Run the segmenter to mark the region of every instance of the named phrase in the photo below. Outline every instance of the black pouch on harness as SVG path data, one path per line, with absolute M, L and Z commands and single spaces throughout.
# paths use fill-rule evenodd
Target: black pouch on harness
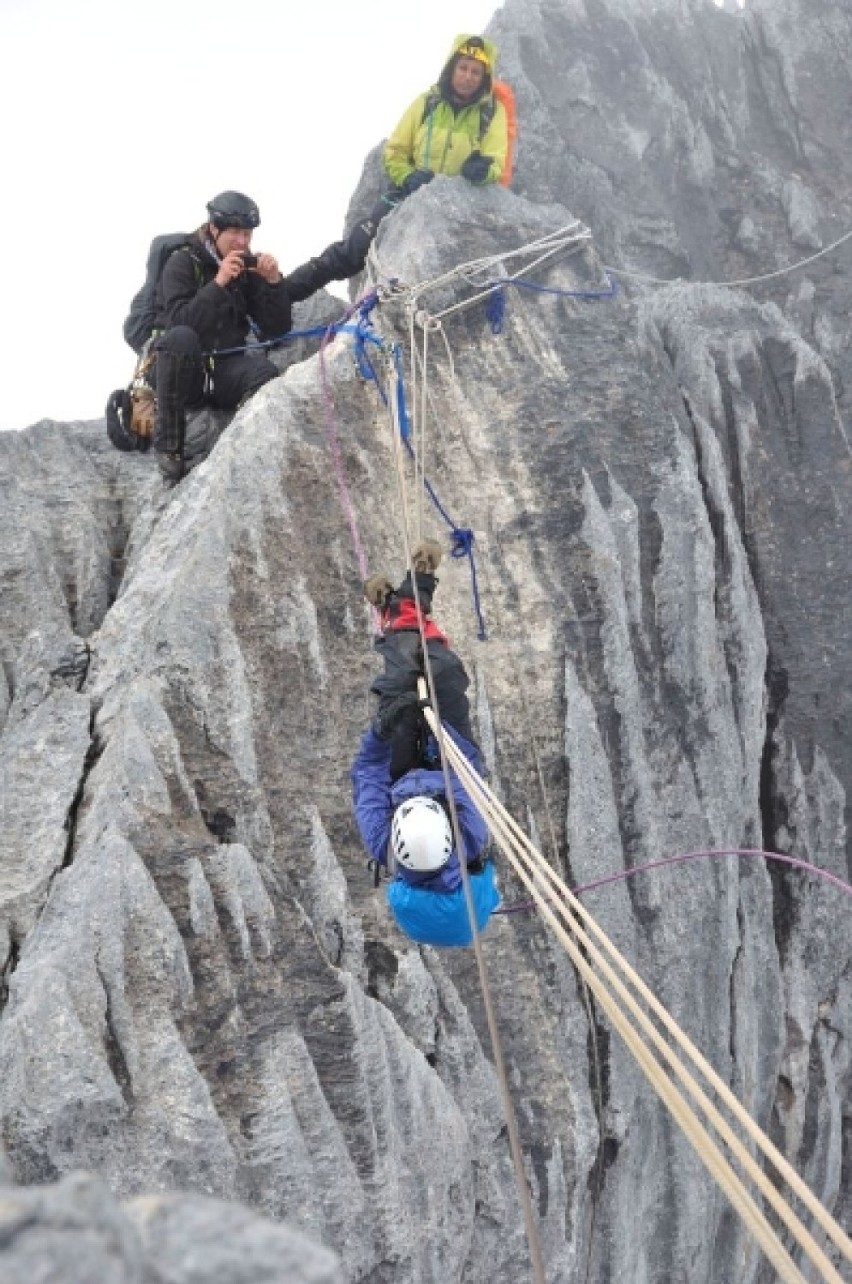
M 114 447 L 124 452 L 147 451 L 152 446 L 155 414 L 155 402 L 153 392 L 148 389 L 141 390 L 132 386 L 116 390 L 109 397 L 106 408 L 106 425 L 109 438 Z
M 156 419 L 156 401 L 154 389 L 146 382 L 145 376 L 153 361 L 152 357 L 146 355 L 137 367 L 129 387 L 115 390 L 108 399 L 105 415 L 108 436 L 113 446 L 122 451 L 147 451 L 152 445 Z

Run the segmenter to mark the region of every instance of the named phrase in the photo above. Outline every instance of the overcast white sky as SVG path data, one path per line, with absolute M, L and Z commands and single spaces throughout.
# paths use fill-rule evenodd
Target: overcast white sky
M 127 307 L 142 279 L 149 241 L 158 232 L 191 229 L 203 221 L 206 200 L 225 188 L 247 191 L 258 203 L 263 221 L 253 244 L 276 254 L 286 272 L 341 235 L 347 205 L 368 151 L 390 131 L 409 102 L 435 80 L 458 31 L 481 31 L 501 4 L 498 0 L 432 0 L 417 6 L 391 0 L 174 0 L 0 0 L 2 160 L 3 305 L 0 309 L 0 429 L 20 428 L 45 417 L 63 420 L 100 417 L 109 392 L 129 381 L 135 361 L 120 332 Z
M 120 332 L 129 301 L 141 283 L 149 242 L 156 233 L 192 229 L 203 220 L 206 201 L 223 188 L 245 190 L 258 202 L 263 220 L 254 247 L 274 252 L 287 272 L 341 235 L 346 209 L 367 152 L 391 130 L 409 102 L 435 80 L 458 31 L 482 31 L 503 0 L 430 0 L 417 6 L 393 0 L 210 0 L 0 0 L 3 267 L 0 318 L 0 429 L 21 428 L 44 417 L 65 420 L 100 417 L 109 392 L 130 381 L 134 359 Z

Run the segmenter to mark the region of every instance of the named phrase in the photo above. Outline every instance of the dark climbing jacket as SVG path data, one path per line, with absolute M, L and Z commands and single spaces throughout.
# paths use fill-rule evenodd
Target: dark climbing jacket
M 246 271 L 223 288 L 214 282 L 220 265 L 205 247 L 202 235 L 196 233 L 189 245 L 174 252 L 165 264 L 157 290 L 157 329 L 163 330 L 185 324 L 195 331 L 205 351 L 244 345 L 252 321 L 260 338 L 271 338 L 287 332 L 292 326 L 292 296 L 284 277 L 273 286 L 256 273 Z
M 213 283 L 220 264 L 206 246 L 206 228 L 191 233 L 175 233 L 154 237 L 149 251 L 144 284 L 134 297 L 124 324 L 124 338 L 138 354 L 153 334 L 178 325 L 189 325 L 198 335 L 204 350 L 244 345 L 250 327 L 261 338 L 274 338 L 287 333 L 292 327 L 292 304 L 303 301 L 333 280 L 344 280 L 362 269 L 367 247 L 351 239 L 329 245 L 320 256 L 311 259 L 272 286 L 256 273 L 246 272 L 223 288 Z

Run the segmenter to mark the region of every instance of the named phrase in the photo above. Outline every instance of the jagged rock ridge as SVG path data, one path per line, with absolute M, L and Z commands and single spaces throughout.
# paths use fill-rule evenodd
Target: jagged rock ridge
M 293 365 L 239 414 L 210 459 L 174 493 L 163 493 L 148 462 L 111 453 L 99 425 L 44 425 L 0 440 L 0 627 L 4 850 L 0 903 L 0 1132 L 16 1182 L 48 1184 L 83 1166 L 98 1171 L 119 1199 L 182 1189 L 241 1201 L 322 1241 L 339 1254 L 347 1278 L 372 1281 L 523 1280 L 526 1253 L 475 971 L 467 954 L 415 950 L 394 932 L 366 873 L 349 811 L 346 767 L 370 706 L 365 693 L 375 666 L 345 517 L 335 489 L 316 357 Z M 846 437 L 843 259 L 750 295 L 709 286 L 627 291 L 608 304 L 513 293 L 500 337 L 472 310 L 447 326 L 456 377 L 434 344 L 430 380 L 442 432 L 431 434 L 427 464 L 451 513 L 475 530 L 490 641 L 478 644 L 462 565 L 443 572 L 438 610 L 475 677 L 476 711 L 497 789 L 544 840 L 555 826 L 560 867 L 571 882 L 680 850 L 743 845 L 790 849 L 848 878 L 849 447 Z M 532 239 L 578 215 L 592 224 L 597 251 L 554 266 L 547 283 L 570 289 L 598 277 L 601 260 L 653 273 L 736 278 L 798 257 L 846 217 L 840 102 L 852 23 L 838 4 L 765 3 L 733 16 L 704 5 L 508 1 L 494 23 L 523 120 L 517 195 L 435 180 L 385 223 L 376 248 L 387 272 L 407 282 Z M 550 1278 L 763 1281 L 773 1278 L 603 1021 L 590 1021 L 571 968 L 537 919 L 517 914 L 489 928 L 486 951 Z M 834 894 L 797 875 L 719 861 L 620 885 L 594 897 L 597 918 L 840 1219 L 849 1224 L 850 928 Z M 344 463 L 372 566 L 399 569 L 399 520 L 386 418 L 343 338 L 327 354 Z M 404 339 L 406 318 L 389 303 L 376 314 L 383 334 Z M 522 892 L 502 870 L 506 900 Z M 355 206 L 376 181 L 369 165 Z

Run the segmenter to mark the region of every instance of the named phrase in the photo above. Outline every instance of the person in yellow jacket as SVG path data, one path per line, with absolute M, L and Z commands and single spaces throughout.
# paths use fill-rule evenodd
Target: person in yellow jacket
M 407 110 L 386 143 L 383 156 L 386 172 L 402 197 L 431 180 L 435 173 L 463 177 L 477 185 L 498 182 L 506 163 L 508 147 L 508 132 L 505 108 L 491 94 L 497 51 L 492 42 L 476 35 L 463 34 L 457 37 L 436 85 L 429 91 L 418 96 Z
M 499 182 L 507 162 L 509 143 L 506 109 L 491 93 L 498 49 L 491 41 L 477 35 L 462 34 L 455 38 L 449 56 L 436 84 L 413 101 L 384 145 L 384 165 L 392 184 L 367 217 L 350 232 L 352 245 L 365 254 L 382 218 L 415 190 L 431 180 L 437 173 L 461 177 L 478 186 Z

